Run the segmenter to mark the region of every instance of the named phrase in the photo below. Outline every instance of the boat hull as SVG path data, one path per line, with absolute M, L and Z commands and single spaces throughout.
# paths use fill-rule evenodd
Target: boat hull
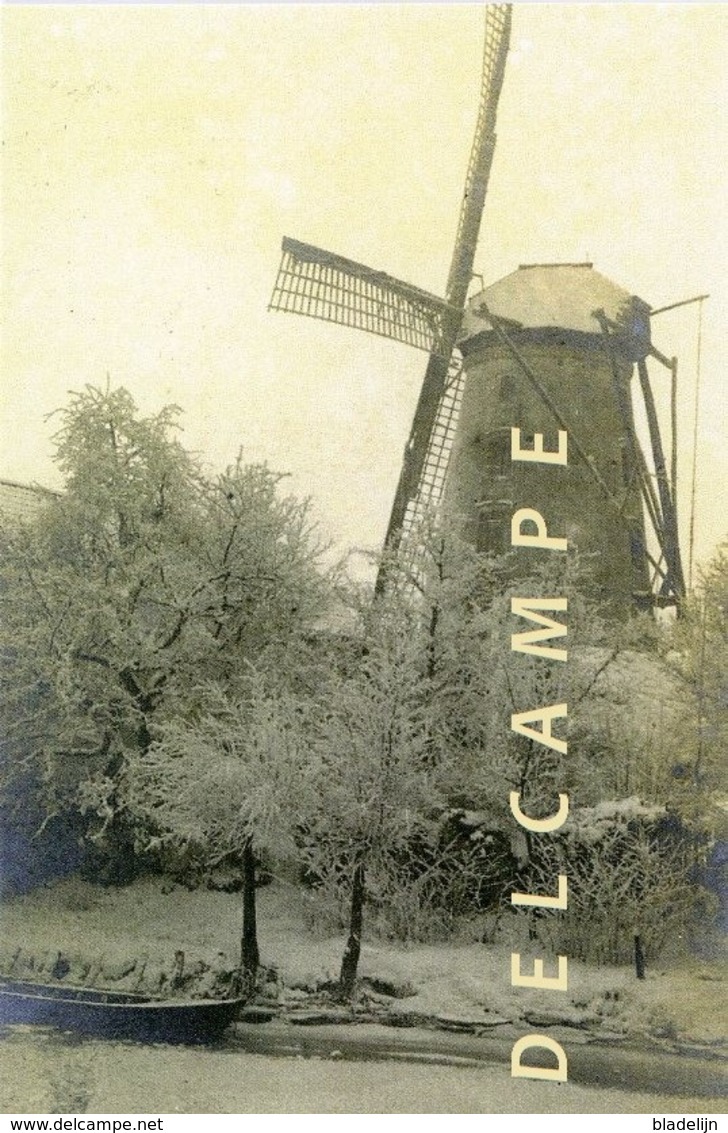
M 0 985 L 0 1024 L 32 1024 L 50 1026 L 103 1038 L 121 1038 L 144 1042 L 156 1042 L 204 1044 L 218 1040 L 246 1002 L 242 999 L 220 1000 L 161 1001 L 133 993 L 96 991 L 89 989 L 4 981 Z

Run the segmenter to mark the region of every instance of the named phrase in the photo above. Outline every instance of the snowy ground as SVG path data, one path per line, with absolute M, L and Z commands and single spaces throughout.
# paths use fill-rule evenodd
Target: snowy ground
M 701 1097 L 678 1097 L 610 1088 L 586 1088 L 570 1081 L 562 1084 L 510 1079 L 507 1063 L 473 1066 L 334 1061 L 324 1058 L 288 1059 L 252 1054 L 236 1049 L 214 1050 L 84 1040 L 31 1028 L 12 1028 L 12 1034 L 0 1041 L 0 1111 L 6 1113 L 118 1114 L 217 1113 L 430 1113 L 434 1114 L 543 1113 L 721 1113 L 725 1107 L 720 1099 Z
M 725 1038 L 725 968 L 689 959 L 648 967 L 647 980 L 637 981 L 631 968 L 591 968 L 575 962 L 569 964 L 569 992 L 540 991 L 510 987 L 510 947 L 478 944 L 420 945 L 407 948 L 382 941 L 366 941 L 362 951 L 360 975 L 366 979 L 358 1010 L 410 1019 L 439 1020 L 448 1027 L 470 1022 L 486 1029 L 504 1022 L 596 1030 L 612 1038 L 647 1036 L 668 1043 L 684 1043 L 717 1049 Z M 0 971 L 27 976 L 33 971 L 46 976 L 61 953 L 69 968 L 65 980 L 101 986 L 154 987 L 172 976 L 175 952 L 185 951 L 185 972 L 197 974 L 192 993 L 205 994 L 218 971 L 235 967 L 240 923 L 240 896 L 200 890 L 191 891 L 154 877 L 124 889 L 103 889 L 72 879 L 5 902 L 0 917 Z M 262 962 L 276 973 L 261 993 L 264 1001 L 290 1013 L 321 1004 L 321 985 L 337 978 L 344 938 L 315 936 L 306 931 L 305 896 L 293 886 L 277 883 L 259 891 L 259 922 Z M 555 973 L 555 964 L 545 955 L 547 973 Z

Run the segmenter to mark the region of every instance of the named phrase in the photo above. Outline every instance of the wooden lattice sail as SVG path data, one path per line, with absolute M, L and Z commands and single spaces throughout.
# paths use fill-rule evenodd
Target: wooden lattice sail
M 462 388 L 461 363 L 456 344 L 471 278 L 496 139 L 495 122 L 510 38 L 511 4 L 495 4 L 486 6 L 486 27 L 479 109 L 444 300 L 344 257 L 285 238 L 281 263 L 269 308 L 297 313 L 365 330 L 428 351 L 430 356 L 407 445 L 385 540 L 386 548 L 395 551 L 407 527 L 426 502 L 437 502 L 442 492 L 457 409 Z M 380 573 L 379 589 L 385 579 Z
M 376 334 L 431 353 L 440 353 L 443 347 L 443 326 L 446 304 L 434 295 L 343 257 L 285 237 L 282 246 L 283 254 L 269 307 L 273 310 L 301 314 Z

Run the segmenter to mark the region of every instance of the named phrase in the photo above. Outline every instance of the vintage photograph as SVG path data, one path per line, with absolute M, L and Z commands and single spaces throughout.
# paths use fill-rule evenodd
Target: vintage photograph
M 684 1114 L 696 1122 L 726 1111 L 726 967 L 728 827 L 728 412 L 722 361 L 726 282 L 727 10 L 722 3 L 6 4 L 2 5 L 2 399 L 0 413 L 0 1111 L 6 1114 L 136 1114 L 153 1123 L 159 1114 Z

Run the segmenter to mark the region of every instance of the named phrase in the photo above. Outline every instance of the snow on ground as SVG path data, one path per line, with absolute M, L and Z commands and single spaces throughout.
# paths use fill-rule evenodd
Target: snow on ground
M 75 1039 L 38 1029 L 13 1028 L 13 1034 L 0 1042 L 0 1111 L 4 1113 L 99 1114 L 134 1114 L 279 1113 L 430 1113 L 434 1114 L 543 1113 L 718 1113 L 726 1108 L 721 1100 L 705 1097 L 667 1097 L 653 1094 L 627 1092 L 624 1088 L 588 1088 L 572 1082 L 552 1083 L 510 1078 L 506 1059 L 502 1064 L 476 1066 L 334 1061 L 324 1058 L 273 1058 L 234 1048 L 214 1050 Z
M 365 990 L 378 1011 L 494 1024 L 503 1019 L 545 1026 L 562 1023 L 630 1035 L 645 1035 L 714 1045 L 724 1038 L 726 971 L 691 958 L 648 967 L 648 979 L 639 982 L 629 968 L 596 968 L 571 961 L 568 993 L 510 987 L 510 947 L 469 943 L 405 946 L 379 940 L 364 940 L 359 976 L 378 982 Z M 27 964 L 32 955 L 39 973 L 47 975 L 60 952 L 70 963 L 66 981 L 130 987 L 172 975 L 176 951 L 185 952 L 185 970 L 201 972 L 198 992 L 204 994 L 213 974 L 236 965 L 240 927 L 240 895 L 184 888 L 159 878 L 146 878 L 124 889 L 106 889 L 73 879 L 4 902 L 0 918 L 0 972 L 28 975 Z M 305 1005 L 322 984 L 336 980 L 344 943 L 342 936 L 323 936 L 307 932 L 306 896 L 296 887 L 278 882 L 259 891 L 259 932 L 263 965 L 276 971 L 264 993 L 288 1008 Z M 555 957 L 544 956 L 546 974 L 556 974 Z M 378 994 L 383 985 L 397 996 Z M 522 970 L 529 971 L 525 947 Z

